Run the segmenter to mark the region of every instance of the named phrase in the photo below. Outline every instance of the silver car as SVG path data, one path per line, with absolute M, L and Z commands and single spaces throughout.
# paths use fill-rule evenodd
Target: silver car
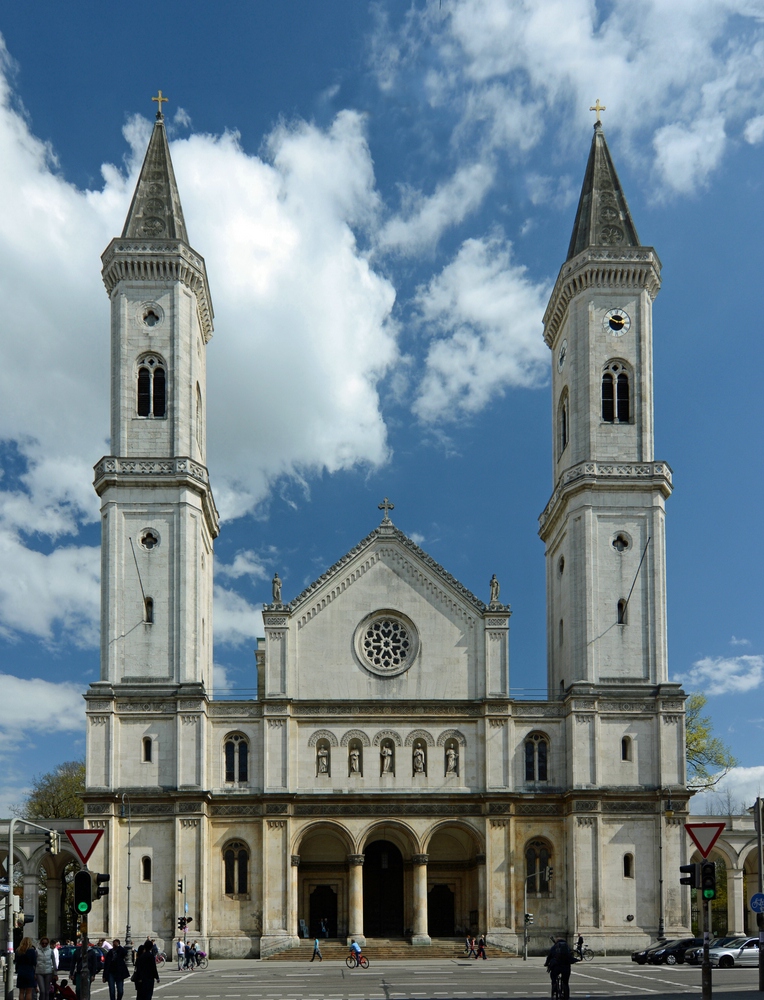
M 709 951 L 709 956 L 712 967 L 727 968 L 738 966 L 758 967 L 759 959 L 759 943 L 757 938 L 738 937 L 722 947 L 712 947 Z

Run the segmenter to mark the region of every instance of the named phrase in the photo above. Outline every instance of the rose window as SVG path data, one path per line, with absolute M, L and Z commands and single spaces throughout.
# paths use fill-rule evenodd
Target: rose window
M 418 638 L 415 627 L 403 615 L 377 612 L 360 625 L 356 633 L 356 649 L 363 665 L 373 672 L 387 676 L 401 673 L 410 667 L 418 651 Z

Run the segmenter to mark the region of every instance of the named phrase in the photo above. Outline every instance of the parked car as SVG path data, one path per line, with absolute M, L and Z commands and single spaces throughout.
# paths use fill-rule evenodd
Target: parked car
M 642 950 L 632 954 L 631 959 L 634 962 L 641 965 L 646 964 L 650 959 L 651 954 L 655 951 L 677 943 L 676 939 L 671 940 L 666 940 Z
M 689 948 L 685 951 L 685 963 L 693 965 L 698 965 L 702 964 L 703 956 L 703 947 L 702 943 L 699 947 Z M 721 948 L 735 940 L 738 936 L 732 935 L 718 938 L 713 940 L 710 945 L 710 948 Z
M 741 937 L 735 939 L 724 946 L 710 948 L 709 957 L 712 967 L 727 968 L 738 966 L 758 966 L 759 960 L 759 945 L 758 938 L 745 938 Z
M 59 950 L 59 960 L 58 971 L 64 971 L 71 972 L 75 962 L 75 957 L 80 950 L 79 946 L 62 946 Z M 101 965 L 103 966 L 105 959 L 105 952 L 100 948 L 91 945 L 92 950 L 98 954 Z
M 683 964 L 685 960 L 685 954 L 688 948 L 702 946 L 703 942 L 703 938 L 697 938 L 693 937 L 669 941 L 659 947 L 651 950 L 648 957 L 648 961 L 653 964 L 660 964 L 664 963 L 670 965 Z

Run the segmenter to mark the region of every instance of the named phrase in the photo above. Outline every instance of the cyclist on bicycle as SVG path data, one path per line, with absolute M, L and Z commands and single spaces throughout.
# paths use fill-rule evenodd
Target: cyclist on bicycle
M 583 954 L 584 942 L 583 935 L 579 934 L 576 945 L 575 952 L 579 961 L 583 960 Z
M 561 976 L 562 995 L 562 1000 L 566 1000 L 569 996 L 569 983 L 571 967 L 578 959 L 568 946 L 564 938 L 560 937 L 553 945 L 546 959 L 545 963 L 552 981 L 552 996 L 557 996 L 555 988 L 557 977 Z
M 356 939 L 351 939 L 350 952 L 351 955 L 355 960 L 356 965 L 359 965 L 362 953 L 362 950 L 360 946 L 355 940 Z

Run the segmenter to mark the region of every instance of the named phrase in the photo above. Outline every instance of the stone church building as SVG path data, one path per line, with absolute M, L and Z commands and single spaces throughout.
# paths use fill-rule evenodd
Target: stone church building
M 596 950 L 630 951 L 658 933 L 687 933 L 690 901 L 678 885 L 678 866 L 687 859 L 681 819 L 686 810 L 683 691 L 668 681 L 664 507 L 672 488 L 670 467 L 653 456 L 652 304 L 661 284 L 656 250 L 641 245 L 600 124 L 596 124 L 572 237 L 545 315 L 543 334 L 552 358 L 551 497 L 539 520 L 547 567 L 548 700 L 515 702 L 509 695 L 509 617 L 494 578 L 485 604 L 395 527 L 385 500 L 379 525 L 301 594 L 282 597 L 278 578 L 256 653 L 258 698 L 216 701 L 212 689 L 213 546 L 220 526 L 206 466 L 206 352 L 213 330 L 213 312 L 204 261 L 189 242 L 162 116 L 158 114 L 124 229 L 103 254 L 103 277 L 111 305 L 111 453 L 94 467 L 102 514 L 102 677 L 87 690 L 87 824 L 106 833 L 90 867 L 111 873 L 111 893 L 91 914 L 91 935 L 124 929 L 129 882 L 133 937 L 149 933 L 169 945 L 186 902 L 193 935 L 215 956 L 264 956 L 293 946 L 324 921 L 332 938 L 408 938 L 414 947 L 470 930 L 513 952 L 521 946 L 526 910 L 534 915 L 530 948 L 546 948 L 550 933 L 583 934 Z

